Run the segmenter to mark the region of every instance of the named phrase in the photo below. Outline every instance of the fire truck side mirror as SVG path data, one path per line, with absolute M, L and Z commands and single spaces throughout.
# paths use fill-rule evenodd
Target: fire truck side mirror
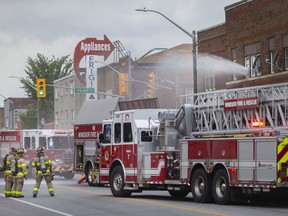
M 100 133 L 99 136 L 99 142 L 103 142 L 104 138 L 104 134 L 102 133 Z

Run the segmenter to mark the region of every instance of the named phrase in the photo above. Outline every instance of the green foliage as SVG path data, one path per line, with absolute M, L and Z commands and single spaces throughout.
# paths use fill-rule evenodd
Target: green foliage
M 44 118 L 46 122 L 54 122 L 54 92 L 53 81 L 66 76 L 72 73 L 73 69 L 73 60 L 69 59 L 69 55 L 58 58 L 54 57 L 54 56 L 50 59 L 41 54 L 38 53 L 35 59 L 28 57 L 27 61 L 27 65 L 25 70 L 26 74 L 26 77 L 20 80 L 23 85 L 22 89 L 23 88 L 26 94 L 29 98 L 37 100 L 37 93 L 35 89 L 36 85 L 36 78 L 46 78 L 46 85 L 47 93 L 46 98 L 39 98 L 40 115 L 40 119 Z M 29 119 L 32 119 L 22 115 L 22 118 L 20 117 L 22 121 Z M 37 120 L 37 112 L 34 114 Z M 33 115 L 32 109 L 30 115 Z
M 35 106 L 31 105 L 30 105 L 27 110 L 26 113 L 19 113 L 19 116 L 22 122 L 22 125 L 23 129 L 33 129 L 37 128 L 37 110 Z

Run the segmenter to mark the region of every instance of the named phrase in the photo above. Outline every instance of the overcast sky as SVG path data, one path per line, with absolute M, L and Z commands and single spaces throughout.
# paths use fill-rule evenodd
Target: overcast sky
M 102 41 L 104 33 L 112 42 L 119 40 L 128 52 L 129 50 L 133 59 L 140 57 L 153 48 L 170 48 L 183 43 L 191 43 L 191 38 L 159 14 L 153 13 L 136 12 L 135 9 L 144 7 L 152 10 L 156 10 L 162 13 L 189 32 L 200 30 L 225 22 L 225 14 L 224 7 L 239 1 L 240 0 L 121 0 L 9 0 L 0 0 L 1 5 L 0 10 L 0 67 L 1 71 L 0 88 L 0 106 L 3 106 L 4 97 L 26 97 L 18 79 L 12 79 L 7 77 L 12 75 L 21 77 L 25 77 L 25 69 L 28 57 L 36 58 L 37 53 L 43 54 L 49 58 L 53 56 L 60 57 L 67 55 L 73 58 L 74 50 L 78 42 L 88 37 L 95 37 Z

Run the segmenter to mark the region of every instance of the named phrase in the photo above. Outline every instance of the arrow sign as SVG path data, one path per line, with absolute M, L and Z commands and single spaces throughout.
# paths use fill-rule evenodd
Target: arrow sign
M 79 65 L 82 58 L 87 55 L 93 55 L 104 56 L 104 61 L 108 58 L 115 48 L 113 44 L 107 37 L 108 36 L 104 35 L 104 40 L 97 40 L 97 38 L 87 38 L 79 42 L 75 48 L 74 55 L 74 68 L 76 75 L 81 82 L 85 84 L 85 80 L 80 74 L 80 70 Z

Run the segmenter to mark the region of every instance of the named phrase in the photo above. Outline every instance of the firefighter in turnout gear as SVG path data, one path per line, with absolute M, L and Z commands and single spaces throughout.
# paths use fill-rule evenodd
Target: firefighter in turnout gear
M 10 153 L 5 156 L 4 161 L 3 169 L 4 173 L 5 189 L 4 192 L 6 197 L 10 197 L 12 196 L 12 192 L 13 180 L 11 169 L 11 161 L 15 158 L 16 154 L 16 149 L 12 147 Z
M 12 197 L 19 198 L 25 197 L 24 196 L 22 193 L 23 186 L 24 182 L 24 178 L 27 179 L 28 169 L 28 168 L 24 159 L 23 160 L 23 155 L 25 151 L 22 147 L 21 149 L 18 149 L 16 153 L 16 157 L 11 161 L 11 170 L 13 178 L 13 184 Z
M 45 148 L 43 147 L 39 147 L 36 149 L 37 157 L 34 158 L 32 162 L 32 167 L 36 168 L 37 172 L 35 177 L 36 183 L 33 190 L 33 197 L 36 197 L 41 184 L 43 177 L 45 180 L 47 185 L 48 191 L 51 196 L 54 196 L 54 190 L 52 182 L 53 178 L 52 169 L 52 164 L 50 159 L 44 154 Z

